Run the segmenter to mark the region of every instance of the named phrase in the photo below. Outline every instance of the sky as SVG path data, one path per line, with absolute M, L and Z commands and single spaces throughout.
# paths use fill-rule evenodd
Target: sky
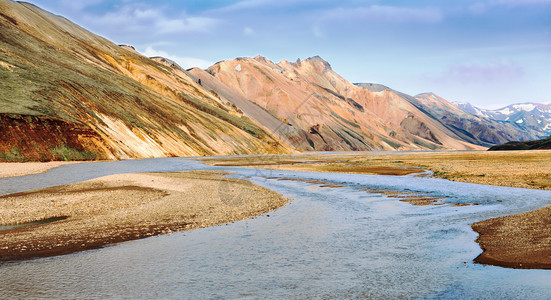
M 195 67 L 206 68 L 218 61 L 261 55 L 277 63 L 283 59 L 293 61 L 318 55 L 330 63 L 333 69 L 349 81 L 379 83 L 411 95 L 431 91 L 450 101 L 467 102 L 486 108 L 499 108 L 513 103 L 532 102 L 551 103 L 551 0 L 389 0 L 385 1 L 369 0 L 228 0 L 224 1 L 206 0 L 26 0 L 40 7 L 67 18 L 81 26 L 118 44 L 131 45 L 146 56 L 163 56 L 174 60 L 185 68 Z

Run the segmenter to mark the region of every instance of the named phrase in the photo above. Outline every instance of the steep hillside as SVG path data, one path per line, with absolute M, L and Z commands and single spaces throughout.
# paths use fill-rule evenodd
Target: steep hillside
M 281 122 L 287 125 L 272 132 L 287 141 L 292 136 L 291 145 L 300 150 L 403 150 L 426 149 L 475 149 L 482 148 L 465 142 L 436 120 L 430 117 L 394 93 L 387 91 L 376 93 L 350 83 L 333 71 L 328 63 L 319 57 L 315 57 L 293 63 L 285 61 L 276 64 L 260 56 L 253 58 L 242 58 L 217 63 L 204 72 L 193 70 L 191 72 L 230 102 L 241 108 L 240 102 L 252 107 L 254 103 Z M 258 121 L 263 124 L 263 117 L 258 116 Z M 250 109 L 243 106 L 243 111 Z M 216 85 L 210 84 L 216 80 Z
M 468 103 L 458 103 L 458 105 L 466 111 L 488 119 L 504 122 L 517 124 L 520 128 L 539 132 L 540 138 L 551 134 L 551 104 L 529 103 L 525 103 L 513 104 L 499 109 L 493 110 L 484 109 L 476 107 Z
M 84 159 L 90 158 L 105 159 L 222 154 L 279 153 L 292 151 L 288 146 L 273 138 L 262 127 L 243 116 L 232 106 L 225 103 L 198 84 L 179 67 L 139 55 L 128 46 L 118 46 L 107 40 L 91 33 L 67 20 L 44 11 L 30 4 L 0 0 L 0 131 L 2 135 L 0 142 L 0 158 L 17 160 Z
M 489 149 L 490 151 L 511 150 L 536 150 L 551 149 L 551 135 L 550 137 L 543 139 L 530 141 L 518 142 L 519 141 L 504 143 L 506 144 L 498 145 L 494 146 Z
M 222 101 L 232 107 L 237 111 L 254 120 L 257 124 L 261 124 L 267 131 L 275 137 L 280 139 L 284 143 L 291 145 L 294 149 L 301 150 L 308 150 L 301 147 L 301 142 L 306 138 L 307 132 L 288 125 L 271 114 L 263 108 L 255 103 L 249 100 L 240 93 L 230 88 L 206 71 L 198 68 L 194 68 L 188 71 L 204 88 L 208 90 Z

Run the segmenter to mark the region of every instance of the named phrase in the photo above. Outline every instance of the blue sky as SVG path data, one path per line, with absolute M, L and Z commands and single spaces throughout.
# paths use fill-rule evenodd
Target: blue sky
M 139 51 L 149 56 L 159 55 L 174 59 L 186 68 L 196 66 L 204 68 L 220 60 L 261 55 L 276 62 L 285 59 L 292 61 L 318 55 L 328 61 L 336 72 L 352 82 L 376 82 L 412 95 L 432 91 L 451 101 L 469 102 L 482 107 L 495 108 L 517 102 L 551 102 L 551 0 L 457 0 L 453 1 L 433 0 L 410 1 L 342 0 L 251 0 L 233 1 L 197 0 L 137 0 L 27 0 L 56 14 L 62 15 L 82 26 L 119 44 L 133 45 Z

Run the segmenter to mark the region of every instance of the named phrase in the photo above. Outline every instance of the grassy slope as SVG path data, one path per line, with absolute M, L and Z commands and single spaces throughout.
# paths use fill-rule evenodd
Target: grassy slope
M 31 5 L 1 0 L 2 13 L 0 17 L 0 113 L 40 116 L 63 120 L 91 128 L 103 139 L 108 148 L 112 148 L 116 157 L 141 157 L 183 155 L 266 153 L 286 151 L 261 128 L 243 117 L 234 116 L 230 109 L 218 104 L 209 93 L 182 75 L 174 75 L 174 70 L 94 35 L 64 19 L 54 16 Z M 119 127 L 110 128 L 105 119 L 112 120 L 129 133 L 130 137 L 122 135 Z M 134 138 L 135 146 L 124 145 L 126 139 Z

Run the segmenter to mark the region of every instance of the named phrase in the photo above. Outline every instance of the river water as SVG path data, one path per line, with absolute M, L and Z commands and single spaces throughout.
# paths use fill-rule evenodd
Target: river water
M 100 249 L 51 258 L 0 264 L 0 298 L 182 298 L 186 299 L 209 298 L 278 298 L 406 298 L 549 299 L 551 295 L 551 270 L 520 270 L 474 264 L 473 260 L 481 251 L 475 242 L 476 236 L 468 224 L 492 217 L 528 211 L 551 204 L 551 192 L 459 183 L 430 178 L 273 171 L 230 167 L 220 168 L 205 166 L 191 159 L 169 158 L 69 165 L 39 175 L 0 179 L 0 194 L 4 194 L 81 181 L 116 173 L 210 169 L 231 171 L 235 177 L 247 179 L 281 193 L 294 200 L 284 207 L 259 217 L 230 224 L 159 236 L 123 243 Z M 388 190 L 423 196 L 444 197 L 443 205 L 415 206 L 373 191 Z M 319 180 L 334 184 L 308 183 L 303 180 Z M 478 203 L 476 206 L 453 206 L 462 203 Z

